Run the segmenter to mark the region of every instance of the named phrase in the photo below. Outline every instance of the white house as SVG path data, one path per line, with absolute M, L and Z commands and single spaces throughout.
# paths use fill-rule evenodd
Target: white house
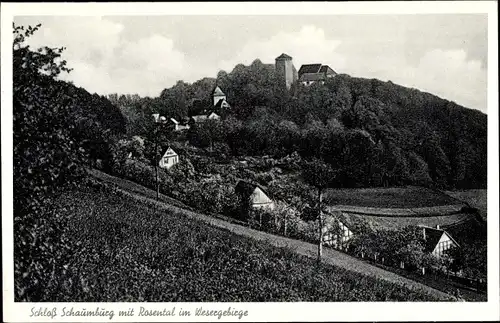
M 426 251 L 431 253 L 438 257 L 442 256 L 445 251 L 454 248 L 461 246 L 453 239 L 449 233 L 444 230 L 440 229 L 439 224 L 436 228 L 424 226 L 420 226 L 423 230 L 423 236 L 426 243 Z
M 237 184 L 235 190 L 238 195 L 244 200 L 242 201 L 248 202 L 248 206 L 253 209 L 265 209 L 272 210 L 275 208 L 275 204 L 273 200 L 268 197 L 264 190 L 260 185 L 251 183 L 246 181 L 240 180 Z
M 217 85 L 212 94 L 213 96 L 213 106 L 216 106 L 220 100 L 226 101 L 226 96 L 223 92 L 219 86 L 218 87 Z
M 169 169 L 173 166 L 179 162 L 179 157 L 175 151 L 169 147 L 168 148 L 165 152 L 161 158 L 159 162 L 159 167 L 167 169 Z
M 348 226 L 336 218 L 330 215 L 326 215 L 325 220 L 325 224 L 323 228 L 323 242 L 325 245 L 333 247 L 339 249 L 343 249 L 347 248 L 347 244 L 352 237 L 353 233 Z M 337 226 L 339 226 L 341 231 L 340 236 L 337 231 L 332 229 Z
M 189 125 L 188 124 L 184 124 L 180 122 L 173 118 L 170 118 L 170 121 L 173 126 L 175 132 L 176 131 L 180 131 L 185 129 L 189 129 Z

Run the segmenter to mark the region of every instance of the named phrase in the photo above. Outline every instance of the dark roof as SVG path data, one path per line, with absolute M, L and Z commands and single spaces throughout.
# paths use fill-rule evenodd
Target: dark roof
M 276 58 L 276 60 L 287 59 L 292 59 L 292 57 L 284 53 L 281 54 L 281 55 Z
M 307 73 L 318 73 L 321 68 L 322 64 L 307 64 L 301 66 L 298 72 L 299 76 L 299 78 L 302 74 Z
M 314 73 L 305 73 L 301 75 L 299 81 L 303 82 L 304 81 L 314 81 L 325 80 L 326 76 L 324 74 Z
M 259 187 L 264 193 L 264 194 L 268 195 L 265 189 L 260 185 L 259 184 L 244 180 L 240 180 L 237 184 L 235 188 L 235 192 L 239 195 L 245 198 L 249 198 L 256 188 Z
M 327 65 L 322 65 L 324 66 L 321 66 L 319 73 L 320 71 L 320 73 L 331 74 L 337 74 L 336 72 Z
M 229 105 L 229 103 L 227 103 L 227 101 L 223 99 L 221 99 L 215 104 L 214 108 L 220 108 L 222 104 L 224 101 Z
M 437 229 L 428 227 L 422 227 L 425 231 L 425 244 L 426 251 L 431 252 L 433 251 L 442 236 L 444 232 L 444 230 Z

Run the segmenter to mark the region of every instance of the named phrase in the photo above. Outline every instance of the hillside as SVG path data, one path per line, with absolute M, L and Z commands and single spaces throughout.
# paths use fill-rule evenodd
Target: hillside
M 149 121 L 136 117 L 143 114 L 146 118 L 155 112 L 168 117 L 182 118 L 197 113 L 210 106 L 211 92 L 216 84 L 223 89 L 231 108 L 225 112 L 223 120 L 218 125 L 200 126 L 190 131 L 187 138 L 191 144 L 204 148 L 216 143 L 233 156 L 283 156 L 297 151 L 304 158 L 318 157 L 324 160 L 338 170 L 337 185 L 344 187 L 380 187 L 408 185 L 419 185 L 459 189 L 486 188 L 486 160 L 487 116 L 479 111 L 466 108 L 428 93 L 375 79 L 357 78 L 342 74 L 328 80 L 324 85 L 316 84 L 309 86 L 295 85 L 289 92 L 277 85 L 274 67 L 256 60 L 250 66 L 238 65 L 230 72 L 219 71 L 216 79 L 205 78 L 191 84 L 180 81 L 174 86 L 163 91 L 159 98 L 136 99 L 132 105 L 122 110 L 129 121 L 129 136 L 137 135 L 149 137 L 147 125 Z
M 67 299 L 74 301 L 152 301 L 158 302 L 181 301 L 187 302 L 214 301 L 382 301 L 439 300 L 443 294 L 434 295 L 336 267 L 325 265 L 318 268 L 312 260 L 299 256 L 285 249 L 271 247 L 265 243 L 254 241 L 191 219 L 179 214 L 166 212 L 151 205 L 139 203 L 95 183 L 93 188 L 83 188 L 63 194 L 57 200 L 54 206 L 54 212 L 69 219 L 69 243 L 75 246 L 70 268 L 55 281 L 66 282 L 57 293 L 44 295 L 43 301 L 63 301 Z

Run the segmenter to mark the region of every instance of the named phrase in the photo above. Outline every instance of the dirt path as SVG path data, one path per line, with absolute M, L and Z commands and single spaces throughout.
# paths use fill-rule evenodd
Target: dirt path
M 268 233 L 256 230 L 239 224 L 233 223 L 197 212 L 162 202 L 171 199 L 163 196 L 160 203 L 155 200 L 155 192 L 133 182 L 111 176 L 95 170 L 92 170 L 88 172 L 98 179 L 105 182 L 113 184 L 124 194 L 139 201 L 149 204 L 154 204 L 166 211 L 173 212 L 177 212 L 195 219 L 201 220 L 213 226 L 228 230 L 238 235 L 248 237 L 257 240 L 263 241 L 277 247 L 286 247 L 292 250 L 298 254 L 312 258 L 316 258 L 317 246 L 313 244 Z M 323 262 L 329 264 L 352 271 L 371 276 L 411 288 L 423 291 L 436 296 L 443 300 L 453 300 L 452 296 L 425 285 L 390 272 L 330 248 L 324 248 L 323 257 Z

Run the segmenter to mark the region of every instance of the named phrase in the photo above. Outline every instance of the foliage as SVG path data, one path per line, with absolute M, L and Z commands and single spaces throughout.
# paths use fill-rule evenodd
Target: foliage
M 109 101 L 97 95 L 93 95 L 68 83 L 58 80 L 61 73 L 70 72 L 66 61 L 62 58 L 63 48 L 44 47 L 34 50 L 26 44 L 28 38 L 40 28 L 40 24 L 34 27 L 13 26 L 14 39 L 13 46 L 13 86 L 14 224 L 15 239 L 14 254 L 15 296 L 16 300 L 38 300 L 42 293 L 53 293 L 58 289 L 53 277 L 66 270 L 68 251 L 71 247 L 67 233 L 65 232 L 66 220 L 50 210 L 54 196 L 67 188 L 80 183 L 83 172 L 82 166 L 92 160 L 104 156 L 107 148 L 103 136 L 119 133 L 125 128 L 118 110 L 111 105 Z M 42 291 L 41 285 L 48 290 Z

